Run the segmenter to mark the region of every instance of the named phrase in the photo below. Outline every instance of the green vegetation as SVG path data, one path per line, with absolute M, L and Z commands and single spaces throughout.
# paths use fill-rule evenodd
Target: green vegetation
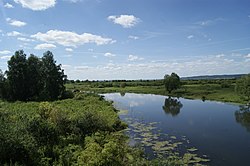
M 160 157 L 151 161 L 146 159 L 143 152 L 140 148 L 132 147 L 128 145 L 128 137 L 125 136 L 123 130 L 128 126 L 119 120 L 116 110 L 113 107 L 111 102 L 106 101 L 100 96 L 92 94 L 82 94 L 78 93 L 74 99 L 69 99 L 51 102 L 16 102 L 12 103 L 0 101 L 0 165 L 39 165 L 43 166 L 52 165 L 81 165 L 98 166 L 102 165 L 111 166 L 119 166 L 135 165 L 139 166 L 156 165 L 188 165 L 188 163 L 197 163 L 209 161 L 207 159 L 201 158 L 195 154 L 187 153 L 182 157 L 171 153 L 167 158 Z M 168 144 L 153 141 L 153 146 L 158 152 L 163 152 L 162 148 L 170 150 L 176 148 L 180 143 L 174 143 L 168 142 Z M 145 132 L 144 134 L 146 138 L 147 133 L 151 137 L 150 131 L 152 127 L 144 127 Z M 145 138 L 144 142 L 148 142 L 151 140 Z
M 166 91 L 167 91 L 170 95 L 172 91 L 177 89 L 180 88 L 181 84 L 180 81 L 180 77 L 175 73 L 170 74 L 172 75 L 165 75 L 164 78 L 164 83 Z
M 127 137 L 120 131 L 127 126 L 119 120 L 118 116 L 111 103 L 106 101 L 101 97 L 97 95 L 92 95 L 79 94 L 78 98 L 52 102 L 27 102 L 29 103 L 19 102 L 12 103 L 4 102 L 0 103 L 0 157 L 0 165 L 6 164 L 29 165 L 117 165 L 126 165 L 130 163 L 143 162 L 144 160 L 141 156 L 141 151 L 132 148 L 127 145 Z M 80 95 L 82 99 L 78 99 Z
M 162 95 L 168 95 L 187 98 L 192 99 L 213 100 L 218 101 L 236 103 L 245 104 L 248 102 L 246 97 L 244 98 L 235 91 L 236 81 L 239 79 L 216 79 L 212 80 L 181 80 L 181 88 L 174 90 L 170 93 L 166 92 L 164 84 L 164 80 L 127 80 L 129 81 L 124 80 L 102 81 L 80 81 L 77 83 L 74 81 L 70 81 L 65 85 L 67 90 L 86 91 L 92 91 L 98 93 L 105 93 L 118 92 L 122 94 L 130 92 L 133 93 L 157 94 Z M 126 87 L 122 88 L 120 86 L 121 83 L 126 83 Z
M 0 92 L 1 92 L 0 96 L 5 99 L 11 101 L 35 101 L 55 100 L 63 96 L 65 89 L 64 85 L 66 78 L 62 69 L 61 70 L 61 65 L 56 65 L 56 61 L 54 60 L 52 52 L 49 51 L 45 52 L 42 58 L 39 58 L 31 54 L 26 60 L 26 54 L 21 50 L 15 52 L 15 53 L 8 62 L 8 70 L 6 71 L 7 79 L 1 71 L 0 76 Z
M 249 103 L 250 105 L 250 74 L 247 75 L 243 77 L 238 80 L 237 80 L 235 89 L 236 89 L 237 92 L 242 96 L 246 98 L 246 99 Z

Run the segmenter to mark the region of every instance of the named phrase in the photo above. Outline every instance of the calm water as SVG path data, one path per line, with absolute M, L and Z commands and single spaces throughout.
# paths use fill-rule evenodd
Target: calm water
M 137 94 L 127 93 L 122 95 L 119 93 L 113 93 L 111 94 L 104 94 L 105 98 L 109 100 L 113 100 L 116 107 L 122 110 L 129 110 L 125 113 L 120 115 L 120 118 L 128 123 L 130 128 L 138 128 L 138 123 L 147 124 L 152 125 L 149 127 L 141 126 L 141 128 L 152 130 L 153 135 L 147 141 L 152 141 L 154 138 L 160 140 L 169 139 L 172 143 L 180 141 L 181 143 L 174 149 L 180 154 L 184 153 L 189 148 L 197 148 L 196 153 L 200 156 L 204 156 L 210 159 L 211 161 L 205 164 L 212 165 L 250 165 L 250 116 L 249 111 L 240 110 L 240 107 L 236 105 L 222 103 L 209 101 L 191 100 L 181 98 L 179 99 L 174 98 L 170 99 L 166 96 L 143 94 Z M 149 144 L 144 146 L 143 141 L 137 133 L 141 131 L 131 130 L 128 133 L 135 144 L 136 143 L 141 143 L 144 147 L 150 158 L 155 154 Z M 135 122 L 137 125 L 133 125 Z

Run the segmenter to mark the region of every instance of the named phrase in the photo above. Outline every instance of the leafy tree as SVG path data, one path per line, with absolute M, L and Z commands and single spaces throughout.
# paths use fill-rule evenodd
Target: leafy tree
M 26 58 L 26 54 L 24 54 L 23 50 L 20 50 L 15 52 L 15 53 L 8 62 L 7 80 L 5 79 L 3 73 L 0 72 L 0 96 L 8 100 L 12 100 L 14 101 L 18 100 L 22 101 L 35 100 L 56 100 L 64 94 L 65 89 L 64 84 L 66 80 L 66 76 L 64 74 L 63 70 L 61 69 L 61 65 L 56 65 L 56 61 L 54 60 L 52 52 L 48 51 L 44 53 L 44 56 L 40 59 L 32 54 L 27 60 Z
M 247 75 L 242 77 L 238 80 L 237 80 L 235 89 L 237 93 L 238 93 L 243 96 L 247 98 L 248 102 L 250 102 L 250 74 Z
M 5 79 L 4 74 L 0 68 L 0 97 L 2 98 L 3 97 L 4 89 Z
M 11 100 L 15 100 L 26 101 L 28 98 L 28 90 L 29 88 L 26 83 L 27 83 L 28 78 L 29 78 L 27 70 L 28 66 L 26 58 L 26 54 L 21 50 L 17 51 L 15 53 L 8 62 L 8 66 L 9 70 L 7 71 L 7 75 L 8 83 L 10 87 L 9 91 L 11 98 Z
M 170 93 L 174 90 L 178 89 L 179 88 L 181 84 L 180 83 L 180 77 L 175 73 L 170 74 L 172 75 L 165 75 L 164 78 L 164 83 L 166 91 L 168 91 Z
M 52 52 L 48 51 L 46 52 L 45 52 L 42 58 L 42 69 L 41 67 L 42 72 L 43 86 L 42 95 L 42 99 L 49 100 L 55 100 L 62 95 L 65 89 L 64 84 L 66 81 L 66 75 L 64 75 L 64 71 L 61 69 L 61 65 L 56 65 L 56 61 L 54 60 Z
M 28 69 L 28 74 L 31 79 L 30 80 L 29 78 L 27 83 L 29 88 L 29 94 L 30 100 L 37 100 L 39 98 L 40 92 L 42 88 L 43 83 L 43 79 L 41 73 L 42 62 L 40 61 L 38 57 L 37 57 L 32 54 L 31 54 L 29 58 L 27 59 Z

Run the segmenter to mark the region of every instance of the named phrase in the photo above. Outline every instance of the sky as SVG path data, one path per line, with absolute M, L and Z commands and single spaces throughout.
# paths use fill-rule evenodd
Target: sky
M 137 79 L 158 79 L 163 78 L 165 74 L 177 73 L 181 77 L 204 75 L 231 74 L 243 74 L 250 73 L 250 0 L 244 0 L 38 0 L 0 0 L 0 70 L 7 71 L 7 62 L 15 51 L 22 49 L 27 55 L 34 54 L 40 58 L 48 50 L 52 51 L 57 64 L 61 64 L 69 79 L 92 80 Z

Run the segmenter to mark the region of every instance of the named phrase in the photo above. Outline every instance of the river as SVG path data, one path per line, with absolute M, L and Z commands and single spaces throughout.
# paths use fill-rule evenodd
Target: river
M 225 165 L 229 166 L 240 165 L 249 165 L 250 161 L 250 111 L 241 106 L 226 103 L 210 101 L 194 100 L 179 98 L 170 98 L 165 96 L 146 94 L 138 94 L 128 93 L 124 94 L 116 93 L 112 93 L 108 94 L 103 94 L 106 99 L 114 101 L 115 107 L 121 111 L 119 117 L 129 125 L 129 126 L 126 132 L 130 137 L 130 144 L 134 145 L 138 144 L 144 148 L 148 158 L 150 159 L 161 156 L 177 155 L 182 156 L 186 154 L 192 154 L 201 161 L 202 164 L 211 165 Z

